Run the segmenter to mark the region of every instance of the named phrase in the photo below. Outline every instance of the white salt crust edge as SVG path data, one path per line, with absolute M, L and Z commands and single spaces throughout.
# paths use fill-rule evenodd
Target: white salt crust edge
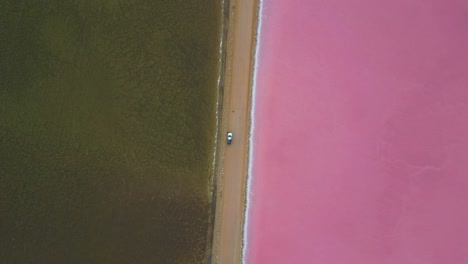
M 258 72 L 260 47 L 263 16 L 263 0 L 259 0 L 258 8 L 257 27 L 255 39 L 254 62 L 253 78 L 252 82 L 251 97 L 250 124 L 249 138 L 248 169 L 246 189 L 245 214 L 244 224 L 243 229 L 243 236 L 242 259 L 242 263 L 245 264 L 247 255 L 248 247 L 248 237 L 249 231 L 248 226 L 249 222 L 250 206 L 251 206 L 250 201 L 253 196 L 251 189 L 253 175 L 252 175 L 254 151 L 254 142 L 255 120 L 257 77 Z

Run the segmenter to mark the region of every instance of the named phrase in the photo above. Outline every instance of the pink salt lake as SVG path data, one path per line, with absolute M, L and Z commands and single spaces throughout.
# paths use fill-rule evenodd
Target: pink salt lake
M 461 264 L 468 263 L 468 0 L 262 0 L 262 22 L 256 72 L 253 145 L 245 255 L 245 264 L 301 264 Z

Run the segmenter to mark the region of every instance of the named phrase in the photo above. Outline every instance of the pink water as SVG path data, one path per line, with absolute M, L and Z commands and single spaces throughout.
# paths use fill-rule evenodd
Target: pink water
M 257 69 L 250 198 L 247 234 L 246 264 L 298 263 L 329 264 L 468 264 L 468 1 L 462 0 L 263 0 L 261 37 Z

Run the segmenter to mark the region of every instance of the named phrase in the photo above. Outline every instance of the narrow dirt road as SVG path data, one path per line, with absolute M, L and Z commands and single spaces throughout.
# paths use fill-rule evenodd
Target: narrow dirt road
M 223 264 L 242 263 L 242 244 L 245 209 L 245 191 L 248 167 L 248 144 L 250 124 L 250 100 L 252 79 L 253 61 L 257 18 L 258 0 L 230 0 L 230 15 L 228 29 L 224 95 L 223 96 L 223 111 L 221 121 L 221 133 L 218 151 L 219 155 L 218 186 L 213 251 L 213 263 Z M 226 134 L 229 130 L 233 133 L 233 140 L 231 145 L 226 145 Z

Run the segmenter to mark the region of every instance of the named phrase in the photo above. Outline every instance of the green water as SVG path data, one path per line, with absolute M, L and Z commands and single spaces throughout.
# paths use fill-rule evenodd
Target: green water
M 219 40 L 221 17 L 221 0 L 102 0 L 98 1 L 60 0 L 37 1 L 0 0 L 0 263 L 201 263 L 205 260 L 209 239 L 211 199 L 209 194 L 215 131 L 215 110 L 219 61 Z

